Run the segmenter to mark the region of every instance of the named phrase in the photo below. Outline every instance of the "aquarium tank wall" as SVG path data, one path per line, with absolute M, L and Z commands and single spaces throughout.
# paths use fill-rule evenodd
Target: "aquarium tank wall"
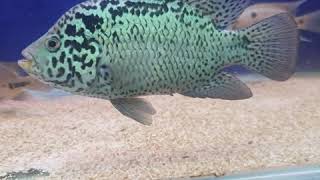
M 0 179 L 196 179 L 232 180 L 243 179 L 279 180 L 288 179 L 320 179 L 320 0 L 251 0 L 250 6 L 246 8 L 246 0 L 91 0 L 100 3 L 98 8 L 85 4 L 63 16 L 72 7 L 85 1 L 79 0 L 1 0 L 0 17 Z M 92 13 L 97 9 L 105 9 L 125 2 L 124 6 L 108 9 L 108 18 L 121 19 L 110 26 L 115 32 L 110 35 L 108 30 L 96 33 L 105 17 Z M 63 20 L 47 35 L 34 43 L 52 27 L 62 15 Z M 61 35 L 57 30 L 71 19 L 71 23 Z M 76 24 L 70 16 L 76 12 L 79 20 Z M 117 43 L 121 39 L 128 44 Z M 300 30 L 297 35 L 296 24 Z M 130 25 L 130 30 L 123 28 Z

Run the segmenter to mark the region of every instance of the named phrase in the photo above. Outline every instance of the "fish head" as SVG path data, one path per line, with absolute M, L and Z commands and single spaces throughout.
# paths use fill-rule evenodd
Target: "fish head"
M 72 92 L 84 92 L 89 91 L 99 80 L 110 81 L 110 72 L 106 73 L 105 69 L 107 65 L 102 63 L 103 55 L 104 54 L 101 40 L 96 33 L 97 32 L 95 28 L 102 25 L 103 19 L 101 18 L 88 8 L 83 8 L 82 4 L 74 7 L 62 16 L 54 26 L 45 34 L 22 51 L 22 55 L 24 56 L 24 60 L 19 61 L 19 65 L 29 74 L 44 82 L 52 85 L 57 88 Z M 105 73 L 109 76 L 107 78 L 101 73 Z

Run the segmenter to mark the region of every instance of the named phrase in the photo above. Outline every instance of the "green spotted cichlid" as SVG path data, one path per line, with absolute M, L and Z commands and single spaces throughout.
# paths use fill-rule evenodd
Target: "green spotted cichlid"
M 234 31 L 228 29 L 249 4 L 249 0 L 102 0 L 90 0 L 77 5 L 63 15 L 53 27 L 38 40 L 21 52 L 25 58 L 18 63 L 32 76 L 57 88 L 76 94 L 110 100 L 113 105 L 124 115 L 144 124 L 152 124 L 152 116 L 156 112 L 150 103 L 138 97 L 148 95 L 171 95 L 175 93 L 197 98 L 216 98 L 228 100 L 237 100 L 246 99 L 252 96 L 250 89 L 242 82 L 224 69 L 233 65 L 240 65 L 274 80 L 282 81 L 286 80 L 293 74 L 296 63 L 298 43 L 298 33 L 294 19 L 289 15 L 284 13 L 273 16 L 245 29 Z

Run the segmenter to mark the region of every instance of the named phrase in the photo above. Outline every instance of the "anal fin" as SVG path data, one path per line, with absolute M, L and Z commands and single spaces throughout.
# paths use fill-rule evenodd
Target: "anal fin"
M 213 80 L 208 85 L 201 87 L 199 87 L 193 90 L 186 92 L 182 93 L 182 96 L 183 95 L 196 98 L 212 98 L 216 99 L 233 100 L 240 100 L 247 99 L 251 97 L 252 97 L 252 93 L 249 87 L 248 87 L 241 81 L 236 77 L 231 74 L 224 72 L 222 72 L 214 76 Z
M 111 102 L 116 109 L 122 114 L 137 121 L 138 122 L 145 125 L 151 125 L 152 123 L 152 117 L 156 112 L 156 111 L 151 104 L 143 99 L 139 98 L 120 98 L 122 99 L 117 99 L 111 100 Z

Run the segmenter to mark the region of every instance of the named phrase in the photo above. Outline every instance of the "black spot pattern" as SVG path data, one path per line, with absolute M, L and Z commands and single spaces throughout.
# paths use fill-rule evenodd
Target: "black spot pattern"
M 65 72 L 65 69 L 62 67 L 61 67 L 59 68 L 58 69 L 58 75 L 57 73 L 56 78 L 62 78 L 60 77 L 64 76 Z
M 81 19 L 84 24 L 86 28 L 86 29 L 91 30 L 89 31 L 93 33 L 95 32 L 97 27 L 101 27 L 101 26 L 103 23 L 103 18 L 98 16 L 99 15 L 86 15 L 78 12 L 75 14 L 75 18 L 77 19 Z

